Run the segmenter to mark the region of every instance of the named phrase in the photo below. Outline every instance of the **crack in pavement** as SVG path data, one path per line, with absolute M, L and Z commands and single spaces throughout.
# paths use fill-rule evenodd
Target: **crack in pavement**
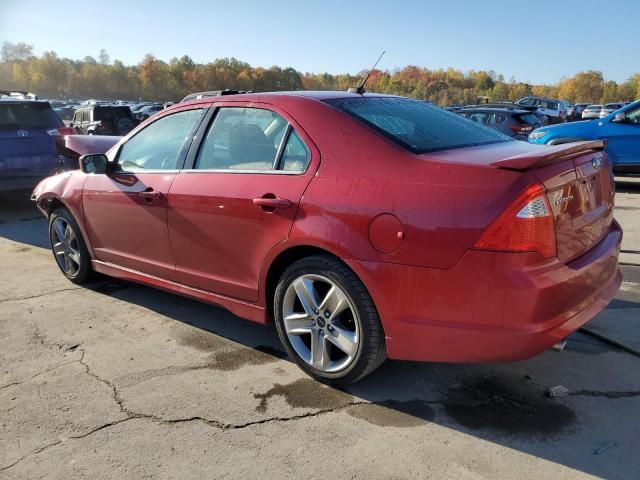
M 32 299 L 59 293 L 69 291 L 80 290 L 84 289 L 80 287 L 71 287 L 69 288 L 65 288 L 57 290 L 51 290 L 44 293 L 27 296 L 22 297 L 4 298 L 0 298 L 0 303 L 27 300 Z
M 21 381 L 2 386 L 0 389 L 19 384 L 68 364 L 79 362 L 84 368 L 86 373 L 97 381 L 104 384 L 111 390 L 113 399 L 121 412 L 127 417 L 103 424 L 83 434 L 68 437 L 38 448 L 16 460 L 15 462 L 0 468 L 1 473 L 17 465 L 24 460 L 70 440 L 76 440 L 88 437 L 102 430 L 136 419 L 148 420 L 163 425 L 174 425 L 184 423 L 199 422 L 224 432 L 247 428 L 253 426 L 271 423 L 295 421 L 341 411 L 359 405 L 384 405 L 384 402 L 373 402 L 362 400 L 357 400 L 332 408 L 327 408 L 295 415 L 270 417 L 239 424 L 230 424 L 200 416 L 170 419 L 155 415 L 134 411 L 126 407 L 125 401 L 121 396 L 115 383 L 101 377 L 92 371 L 91 367 L 85 360 L 86 350 L 74 345 L 68 349 L 80 351 L 81 355 L 79 359 L 68 361 L 47 369 Z M 602 397 L 614 399 L 640 396 L 640 391 L 610 391 L 576 390 L 568 393 L 569 396 L 581 396 Z M 183 367 L 185 372 L 204 368 L 204 366 L 194 366 L 192 367 Z M 424 404 L 442 404 L 442 400 L 424 400 Z
M 79 362 L 79 358 L 74 360 L 72 360 L 65 362 L 61 363 L 57 365 L 46 369 L 31 376 L 21 380 L 13 382 L 0 386 L 0 390 L 14 386 L 19 385 L 39 376 L 57 369 L 61 367 L 69 364 Z
M 633 397 L 640 396 L 640 391 L 607 391 L 585 390 L 576 390 L 568 393 L 569 396 L 582 396 L 599 397 L 603 397 L 611 399 L 628 398 Z
M 104 424 L 84 434 L 75 436 L 71 436 L 64 439 L 57 440 L 57 441 L 41 447 L 36 448 L 35 450 L 21 457 L 11 464 L 0 468 L 0 472 L 6 471 L 26 459 L 32 456 L 37 455 L 48 449 L 56 446 L 69 440 L 75 440 L 87 437 L 103 429 L 123 423 L 134 418 L 135 417 L 128 417 L 126 418 L 105 424 Z
M 107 428 L 118 425 L 133 419 L 143 419 L 166 425 L 195 422 L 200 422 L 222 431 L 236 430 L 258 425 L 276 422 L 285 422 L 314 417 L 342 410 L 357 405 L 367 405 L 371 402 L 363 401 L 356 401 L 334 408 L 329 408 L 286 417 L 272 417 L 240 424 L 227 424 L 200 416 L 172 419 L 166 419 L 155 415 L 136 412 L 128 409 L 118 391 L 117 386 L 108 380 L 102 378 L 93 372 L 88 364 L 84 359 L 85 349 L 80 349 L 82 358 L 60 364 L 56 367 L 77 362 L 84 366 L 86 373 L 98 381 L 108 386 L 113 393 L 113 398 L 122 414 L 128 415 L 125 418 L 103 424 L 81 435 L 71 436 L 41 447 L 21 457 L 12 463 L 0 468 L 1 473 L 15 466 L 26 459 L 69 440 L 76 440 L 85 438 Z M 52 368 L 34 375 L 34 377 L 53 370 Z

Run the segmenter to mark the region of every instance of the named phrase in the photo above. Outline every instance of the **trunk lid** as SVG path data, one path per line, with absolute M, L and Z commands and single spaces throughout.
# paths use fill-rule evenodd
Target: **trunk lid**
M 545 186 L 547 198 L 551 207 L 555 222 L 558 259 L 563 262 L 568 262 L 582 255 L 598 243 L 607 233 L 613 220 L 613 212 L 615 189 L 611 166 L 603 151 L 606 141 L 572 143 L 555 146 L 529 152 L 492 163 L 496 167 L 528 171 Z

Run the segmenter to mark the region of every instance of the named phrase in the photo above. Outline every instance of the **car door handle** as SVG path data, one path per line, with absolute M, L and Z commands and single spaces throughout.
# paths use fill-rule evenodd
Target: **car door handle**
M 288 208 L 291 206 L 291 202 L 287 199 L 266 197 L 262 197 L 253 199 L 253 204 L 266 210 L 270 211 L 281 208 Z
M 157 192 L 152 189 L 153 188 L 149 188 L 145 190 L 138 193 L 138 195 L 148 201 L 150 201 L 154 199 L 162 199 L 163 195 L 161 192 Z

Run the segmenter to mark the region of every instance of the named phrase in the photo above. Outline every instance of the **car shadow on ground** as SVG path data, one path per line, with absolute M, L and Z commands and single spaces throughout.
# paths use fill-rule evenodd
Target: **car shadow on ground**
M 633 471 L 633 465 L 625 467 L 621 474 L 621 460 L 614 447 L 601 454 L 594 454 L 598 449 L 611 444 L 611 419 L 619 416 L 613 403 L 606 404 L 606 408 L 594 412 L 592 403 L 583 406 L 581 397 L 568 396 L 558 398 L 547 396 L 549 388 L 564 383 L 568 385 L 584 380 L 591 370 L 607 370 L 621 367 L 612 364 L 618 360 L 605 360 L 612 348 L 591 337 L 578 333 L 569 338 L 566 353 L 549 352 L 527 361 L 510 364 L 464 365 L 388 361 L 378 370 L 360 382 L 343 390 L 373 404 L 350 407 L 345 413 L 379 427 L 409 428 L 433 423 L 591 474 L 612 478 L 626 478 L 625 472 Z M 220 308 L 143 286 L 117 280 L 103 278 L 88 286 L 93 291 L 151 310 L 171 319 L 200 329 L 204 335 L 213 334 L 238 343 L 247 355 L 255 355 L 255 351 L 282 359 L 286 357 L 272 325 L 261 325 L 245 321 Z M 25 206 L 28 215 L 17 214 L 0 224 L 0 236 L 38 247 L 47 247 L 46 220 L 36 221 L 37 211 Z M 318 385 L 310 390 L 321 409 L 327 390 Z M 620 312 L 628 306 L 629 300 L 619 300 L 612 307 Z M 279 392 L 286 400 L 290 386 L 282 385 Z M 635 458 L 626 461 L 638 462 Z
M 0 192 L 0 237 L 25 244 L 38 247 L 49 248 L 49 245 L 46 232 L 46 220 L 30 199 L 30 191 Z M 25 223 L 32 223 L 34 222 L 38 224 L 35 229 L 33 225 L 25 226 Z
M 497 365 L 463 365 L 388 361 L 378 370 L 358 383 L 341 390 L 373 403 L 365 408 L 360 406 L 350 409 L 347 413 L 371 424 L 384 427 L 415 427 L 431 422 L 555 462 L 588 473 L 612 478 L 620 475 L 618 462 L 595 456 L 593 452 L 606 444 L 610 428 L 607 414 L 587 414 L 566 398 L 550 398 L 548 389 L 564 381 L 570 384 L 575 378 L 576 362 L 588 371 L 590 360 L 611 351 L 611 347 L 584 334 L 576 333 L 569 339 L 566 353 L 549 352 L 529 361 Z M 287 359 L 272 325 L 260 325 L 243 320 L 220 308 L 131 283 L 108 279 L 91 286 L 92 290 L 154 311 L 164 316 L 248 347 L 245 355 L 255 357 L 255 350 L 282 359 Z M 315 394 L 319 409 L 325 402 L 326 390 L 319 385 Z M 288 385 L 278 388 L 286 401 Z M 565 365 L 563 359 L 572 360 Z
M 640 175 L 630 177 L 615 177 L 615 183 L 616 187 L 615 189 L 617 193 L 640 193 Z

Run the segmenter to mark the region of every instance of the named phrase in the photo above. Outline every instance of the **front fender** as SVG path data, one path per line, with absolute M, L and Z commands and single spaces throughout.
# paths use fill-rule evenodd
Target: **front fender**
M 44 215 L 48 218 L 54 209 L 62 206 L 68 209 L 76 221 L 80 229 L 91 257 L 94 258 L 93 251 L 85 227 L 82 195 L 86 174 L 78 170 L 74 170 L 58 174 L 44 179 L 36 186 L 31 197 Z

